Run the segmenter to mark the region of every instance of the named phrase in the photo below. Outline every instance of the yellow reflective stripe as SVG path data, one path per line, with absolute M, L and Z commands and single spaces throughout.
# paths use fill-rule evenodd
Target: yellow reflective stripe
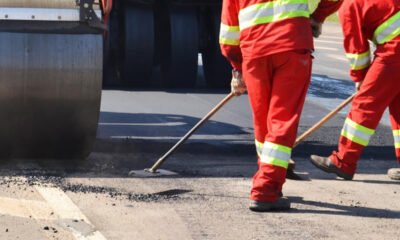
M 269 148 L 278 150 L 287 154 L 291 154 L 292 149 L 288 147 L 281 145 L 268 142 L 264 143 L 260 142 L 256 140 L 255 141 L 255 142 L 257 154 L 261 156 L 264 146 L 266 143 L 266 146 L 270 147 Z
M 396 14 L 391 17 L 383 23 L 375 30 L 373 39 L 376 44 L 382 44 L 393 39 L 399 35 L 400 33 L 400 12 L 397 12 Z
M 290 154 L 291 154 L 292 149 L 288 147 L 281 145 L 269 142 L 265 142 L 264 145 L 264 147 L 267 147 L 273 149 L 278 150 L 285 153 Z
M 353 70 L 359 70 L 364 69 L 370 66 L 371 60 L 370 56 L 370 52 L 369 50 L 365 52 L 358 54 L 350 53 L 346 53 L 346 56 L 350 62 L 351 68 Z
M 263 3 L 255 4 L 240 10 L 239 15 L 239 24 L 241 30 L 257 25 L 267 23 L 283 20 L 288 18 L 303 17 L 309 17 L 308 0 L 277 0 Z
M 234 25 L 232 26 L 221 23 L 220 30 L 226 32 L 239 32 L 240 30 L 239 26 L 234 26 Z
M 229 45 L 238 46 L 240 45 L 240 41 L 239 40 L 235 40 L 227 39 L 220 38 L 219 42 L 220 44 Z
M 349 118 L 347 118 L 345 122 L 356 129 L 367 134 L 372 136 L 374 134 L 375 130 L 368 128 L 356 123 L 356 122 L 353 121 Z
M 277 15 L 259 18 L 256 19 L 250 22 L 245 22 L 240 25 L 242 29 L 245 29 L 254 26 L 262 24 L 274 22 L 286 19 L 298 17 L 309 17 L 309 12 L 299 11 L 295 11 L 297 12 L 280 13 L 282 14 Z
M 364 146 L 367 146 L 372 135 L 374 134 L 375 130 L 365 127 L 353 121 L 349 118 L 347 118 L 344 125 L 342 130 L 341 133 L 342 136 L 354 142 Z
M 274 0 L 276 1 L 271 1 L 262 3 L 254 4 L 245 8 L 241 9 L 239 12 L 239 16 L 244 16 L 242 15 L 248 14 L 267 8 L 271 8 L 275 7 L 280 6 L 291 4 L 308 4 L 308 0 Z
M 269 142 L 264 142 L 263 147 L 261 154 L 260 161 L 267 164 L 270 164 L 281 167 L 286 168 L 288 167 L 289 162 L 291 155 L 292 149 L 288 147 L 281 145 Z
M 256 149 L 258 157 L 261 157 L 264 144 L 256 140 L 255 141 Z
M 400 131 L 398 128 L 397 130 L 393 130 L 394 141 L 395 143 L 395 148 L 400 148 Z
M 239 26 L 231 26 L 221 23 L 220 31 L 220 35 L 219 40 L 220 44 L 231 45 L 237 46 L 240 45 L 240 30 Z
M 268 158 L 267 161 L 262 161 L 265 163 L 270 164 L 272 165 L 281 167 L 287 169 L 289 164 L 289 163 L 290 162 L 279 159 L 273 158 Z
M 341 135 L 346 138 L 352 141 L 353 142 L 357 143 L 363 146 L 367 146 L 368 145 L 368 141 L 365 140 L 357 137 L 350 133 L 344 130 L 342 130 Z

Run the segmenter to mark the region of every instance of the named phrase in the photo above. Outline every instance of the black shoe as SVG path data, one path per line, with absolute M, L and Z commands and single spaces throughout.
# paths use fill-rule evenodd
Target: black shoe
M 273 202 L 263 202 L 251 200 L 250 204 L 249 209 L 256 212 L 265 212 L 277 210 L 289 210 L 290 208 L 290 202 L 288 198 L 284 197 L 280 197 L 277 201 Z
M 334 164 L 332 162 L 328 157 L 323 157 L 315 155 L 311 155 L 311 161 L 313 165 L 322 170 L 328 173 L 334 173 L 338 176 L 346 180 L 352 180 L 354 175 L 355 174 L 349 174 L 345 173 L 341 170 Z
M 395 180 L 400 180 L 400 168 L 393 168 L 388 170 L 388 175 L 390 179 Z

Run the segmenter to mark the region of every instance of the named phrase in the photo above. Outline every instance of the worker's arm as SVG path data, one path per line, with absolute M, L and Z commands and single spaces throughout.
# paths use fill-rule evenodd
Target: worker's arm
M 311 15 L 311 19 L 312 19 L 317 22 L 322 23 L 324 22 L 327 17 L 337 11 L 340 7 L 343 2 L 343 0 L 321 0 L 318 5 L 316 9 Z
M 311 14 L 310 18 L 313 35 L 314 37 L 318 38 L 319 36 L 322 32 L 322 25 L 326 18 L 333 13 L 339 9 L 343 1 L 344 0 L 321 0 L 318 5 L 315 11 Z
M 349 59 L 351 67 L 350 72 L 351 79 L 355 82 L 361 82 L 364 78 L 368 70 L 371 63 L 371 56 L 369 44 L 367 38 L 364 33 L 362 29 L 362 16 L 360 16 L 361 12 L 362 12 L 356 4 L 352 1 L 347 1 L 342 7 L 339 11 L 339 16 L 342 26 L 344 37 L 344 46 L 347 58 Z
M 242 56 L 240 48 L 240 33 L 238 17 L 239 9 L 238 0 L 223 0 L 223 3 L 221 19 L 220 38 L 219 40 L 222 54 L 228 59 L 232 66 L 236 70 L 241 71 L 242 60 Z

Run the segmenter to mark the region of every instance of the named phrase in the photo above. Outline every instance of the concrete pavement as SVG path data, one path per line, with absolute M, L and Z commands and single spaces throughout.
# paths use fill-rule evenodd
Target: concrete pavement
M 98 135 L 94 151 L 86 161 L 19 159 L 1 163 L 0 174 L 0 239 L 86 239 L 90 240 L 105 239 L 113 240 L 150 239 L 213 239 L 218 240 L 249 239 L 397 239 L 400 234 L 398 227 L 400 223 L 399 182 L 389 180 L 386 174 L 387 169 L 395 166 L 391 130 L 382 124 L 365 152 L 353 181 L 337 180 L 334 175 L 321 172 L 310 164 L 308 156 L 313 153 L 327 155 L 334 149 L 346 114 L 345 109 L 294 150 L 293 156 L 297 163 L 297 170 L 307 181 L 286 181 L 283 192 L 294 202 L 290 212 L 254 213 L 249 211 L 247 205 L 252 176 L 257 168 L 252 130 L 252 118 L 246 95 L 235 98 L 222 109 L 168 160 L 162 168 L 175 171 L 180 175 L 162 178 L 142 178 L 128 177 L 127 173 L 133 169 L 143 169 L 150 166 L 219 101 L 225 96 L 228 92 L 192 91 L 128 91 L 106 90 L 103 94 Z M 324 28 L 326 36 L 317 41 L 317 47 L 314 74 L 298 131 L 302 133 L 353 92 L 353 85 L 345 76 L 344 69 L 348 63 L 339 58 L 340 53 L 337 26 Z

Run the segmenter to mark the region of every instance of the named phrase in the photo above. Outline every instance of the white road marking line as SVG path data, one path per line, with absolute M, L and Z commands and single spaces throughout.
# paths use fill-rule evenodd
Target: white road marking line
M 318 50 L 325 50 L 334 51 L 338 51 L 339 53 L 339 49 L 338 48 L 324 47 L 320 46 L 316 46 L 315 49 Z
M 44 220 L 54 220 L 58 218 L 52 214 L 53 210 L 44 202 L 32 200 L 19 199 L 3 197 L 0 197 L 0 214 L 18 217 L 27 218 L 31 217 L 35 219 Z
M 316 44 L 321 43 L 336 44 L 337 45 L 339 44 L 341 47 L 341 42 L 340 42 L 336 40 L 327 40 L 319 39 L 315 39 L 315 42 L 318 43 Z
M 348 63 L 348 59 L 345 57 L 345 53 L 340 53 L 324 51 L 321 50 L 321 51 L 317 49 L 318 50 L 314 52 L 314 55 L 316 58 L 315 62 L 318 62 L 322 60 L 331 60 L 333 59 L 341 62 L 345 62 L 347 67 L 347 65 L 350 66 Z M 319 63 L 319 65 L 323 65 L 323 63 Z M 331 67 L 326 64 L 325 64 L 327 67 Z
M 327 54 L 328 57 L 331 58 L 335 59 L 336 60 L 343 61 L 347 63 L 348 63 L 348 59 L 346 58 L 344 53 L 341 55 L 334 54 L 336 55 L 331 54 Z M 350 67 L 350 65 L 347 66 Z
M 64 219 L 68 219 L 84 221 L 87 224 L 95 228 L 93 225 L 74 203 L 72 201 L 61 189 L 52 187 L 47 187 L 35 186 L 36 189 L 41 195 L 53 210 L 55 214 L 59 216 L 59 218 Z M 78 240 L 107 240 L 99 231 L 95 231 L 89 235 L 85 236 L 81 233 L 71 227 L 69 228 L 74 237 Z
M 323 35 L 322 38 L 323 39 L 329 38 L 330 39 L 343 40 L 343 37 L 341 36 L 335 36 L 327 35 Z

